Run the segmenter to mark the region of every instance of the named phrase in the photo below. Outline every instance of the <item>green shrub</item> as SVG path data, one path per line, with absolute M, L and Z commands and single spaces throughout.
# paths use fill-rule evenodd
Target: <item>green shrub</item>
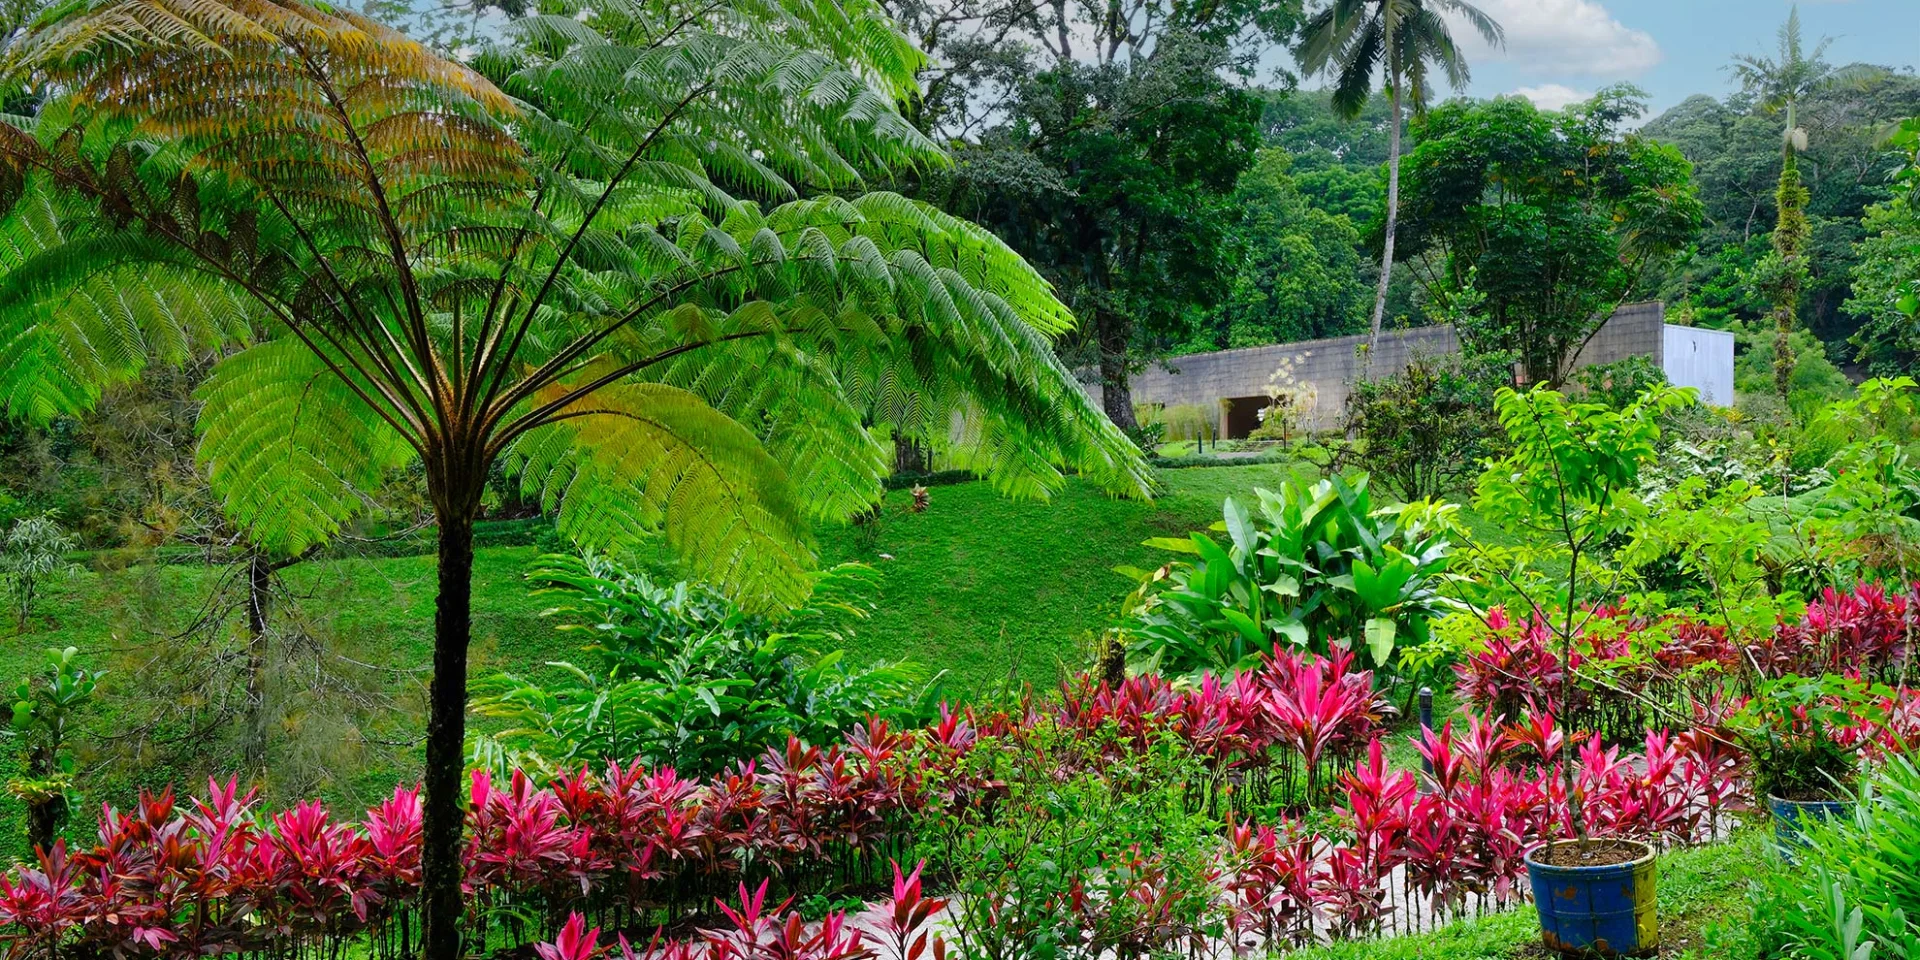
M 1122 569 L 1142 582 L 1129 604 L 1130 663 L 1140 668 L 1174 675 L 1239 669 L 1278 642 L 1324 654 L 1334 642 L 1353 646 L 1368 666 L 1387 666 L 1397 645 L 1425 643 L 1431 621 L 1451 608 L 1441 594 L 1452 552 L 1447 507 L 1374 508 L 1366 473 L 1308 483 L 1289 480 L 1278 492 L 1257 488 L 1254 513 L 1230 496 L 1223 505 L 1224 519 L 1211 528 L 1229 535 L 1225 547 L 1198 530 L 1185 538 L 1158 538 L 1146 544 L 1188 555 L 1153 571 Z
M 1433 498 L 1460 487 L 1485 459 L 1496 454 L 1501 431 L 1493 410 L 1493 394 L 1503 381 L 1511 381 L 1511 368 L 1502 369 L 1498 361 L 1471 361 L 1456 357 L 1415 357 L 1404 370 L 1387 377 L 1354 383 L 1346 411 L 1349 433 L 1357 440 L 1350 457 L 1391 492 L 1409 502 Z
M 1613 362 L 1586 367 L 1576 371 L 1575 380 L 1583 387 L 1588 400 L 1604 404 L 1615 410 L 1624 409 L 1650 388 L 1668 384 L 1668 380 L 1663 370 L 1647 356 L 1634 355 Z
M 550 684 L 502 672 L 474 682 L 471 711 L 504 722 L 504 730 L 471 736 L 470 752 L 476 762 L 503 772 L 513 767 L 551 772 L 618 759 L 673 765 L 686 774 L 708 774 L 785 744 L 790 735 L 815 744 L 829 743 L 870 715 L 907 725 L 930 717 L 937 690 L 920 667 L 902 662 L 852 666 L 843 659 L 846 623 L 865 617 L 875 576 L 871 568 L 847 563 L 819 574 L 808 605 L 775 619 L 748 613 L 730 600 L 700 585 L 683 581 L 665 587 L 603 557 L 543 556 L 529 578 L 562 601 L 554 611 L 570 619 L 560 629 L 585 631 L 596 662 L 591 670 L 558 662 L 567 679 Z
M 1753 886 L 1752 934 L 1762 955 L 1824 960 L 1920 957 L 1920 791 L 1920 769 L 1911 757 L 1895 757 L 1875 776 L 1862 783 L 1850 818 L 1828 823 L 1802 824 L 1808 847 L 1798 854 L 1798 868 L 1777 870 Z

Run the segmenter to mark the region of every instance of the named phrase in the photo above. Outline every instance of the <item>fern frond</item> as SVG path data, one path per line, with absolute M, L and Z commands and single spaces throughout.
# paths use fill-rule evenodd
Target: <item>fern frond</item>
M 813 562 L 808 525 L 794 499 L 785 470 L 748 430 L 686 391 L 660 384 L 636 383 L 607 388 L 562 411 L 562 419 L 529 432 L 512 444 L 506 462 L 555 517 L 560 531 L 582 545 L 603 549 L 629 547 L 658 532 L 677 552 L 692 559 L 702 578 L 729 591 L 757 598 L 759 607 L 789 606 L 805 598 Z
M 201 403 L 199 457 L 208 469 L 211 486 L 222 498 L 228 518 L 255 543 L 282 555 L 296 555 L 331 536 L 366 505 L 366 494 L 381 482 L 387 472 L 408 463 L 414 452 L 311 350 L 291 338 L 265 342 L 222 358 L 196 394 Z

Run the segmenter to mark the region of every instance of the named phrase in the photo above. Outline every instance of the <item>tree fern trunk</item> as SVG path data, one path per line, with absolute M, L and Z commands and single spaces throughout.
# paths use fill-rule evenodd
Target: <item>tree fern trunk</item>
M 473 510 L 462 497 L 459 506 L 440 508 L 438 544 L 438 595 L 436 600 L 434 670 L 430 688 L 423 805 L 423 873 L 421 908 L 425 960 L 457 960 L 461 955 L 462 900 L 460 891 L 464 804 L 461 797 L 473 555 Z

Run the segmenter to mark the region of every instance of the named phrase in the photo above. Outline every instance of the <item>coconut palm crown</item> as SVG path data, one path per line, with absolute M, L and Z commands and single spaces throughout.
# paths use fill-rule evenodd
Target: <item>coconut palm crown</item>
M 1332 0 L 1302 24 L 1295 56 L 1304 74 L 1326 74 L 1333 82 L 1330 101 L 1336 113 L 1351 119 L 1359 115 L 1372 94 L 1374 78 L 1383 76 L 1390 103 L 1388 179 L 1381 266 L 1370 324 L 1368 356 L 1377 348 L 1390 283 L 1397 227 L 1403 105 L 1410 105 L 1417 114 L 1425 109 L 1431 94 L 1430 69 L 1440 67 L 1453 89 L 1464 89 L 1471 72 L 1442 13 L 1450 13 L 1465 21 L 1491 46 L 1505 43 L 1501 26 L 1468 0 Z

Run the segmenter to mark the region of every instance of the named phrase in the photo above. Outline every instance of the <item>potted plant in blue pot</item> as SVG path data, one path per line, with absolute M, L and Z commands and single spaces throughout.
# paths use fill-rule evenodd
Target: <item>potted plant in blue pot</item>
M 1807 820 L 1839 817 L 1848 811 L 1860 768 L 1859 750 L 1869 738 L 1835 736 L 1842 731 L 1861 723 L 1876 724 L 1884 721 L 1883 703 L 1890 690 L 1838 675 L 1811 677 L 1787 675 L 1759 680 L 1753 697 L 1726 721 L 1726 730 L 1751 760 L 1756 801 L 1764 803 L 1772 817 L 1777 845 L 1789 860 L 1801 844 L 1800 827 Z

